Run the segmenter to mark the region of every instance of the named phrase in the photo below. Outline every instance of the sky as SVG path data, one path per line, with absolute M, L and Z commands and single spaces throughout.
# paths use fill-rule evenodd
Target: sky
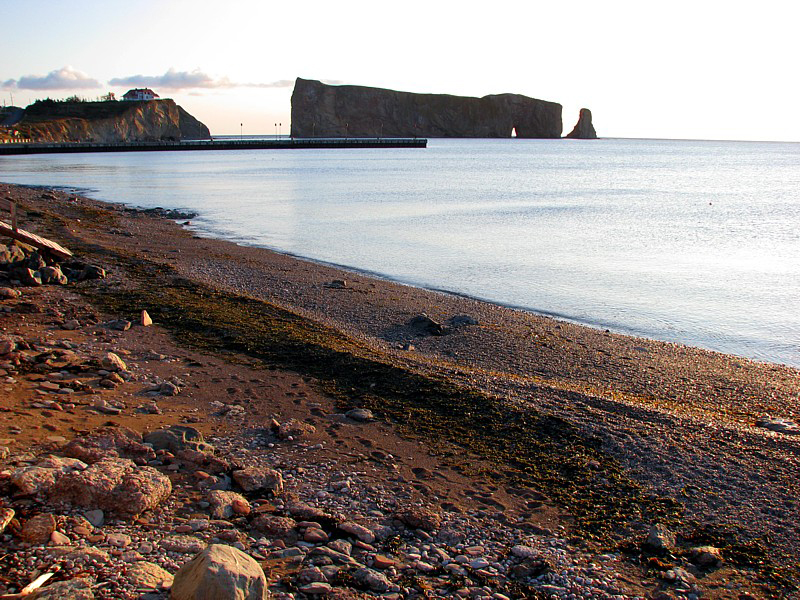
M 98 97 L 112 90 L 119 96 L 132 87 L 150 87 L 162 97 L 172 98 L 208 126 L 213 135 L 289 133 L 292 85 L 296 77 L 417 92 L 477 96 L 510 92 L 562 103 L 565 134 L 575 125 L 580 107 L 590 108 L 600 137 L 800 141 L 800 119 L 795 118 L 800 102 L 797 25 L 800 21 L 800 3 L 787 1 L 731 2 L 674 0 L 670 2 L 540 0 L 487 2 L 418 0 L 400 2 L 358 1 L 142 0 L 0 0 L 3 30 L 0 42 L 0 96 L 5 104 L 26 105 L 38 98 Z

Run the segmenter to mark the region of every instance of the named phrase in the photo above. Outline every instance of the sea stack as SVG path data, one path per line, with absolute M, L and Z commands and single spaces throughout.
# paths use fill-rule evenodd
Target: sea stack
M 590 110 L 586 108 L 581 108 L 579 115 L 579 119 L 572 131 L 566 136 L 567 138 L 580 139 L 597 139 L 597 135 L 592 122 L 592 115 Z

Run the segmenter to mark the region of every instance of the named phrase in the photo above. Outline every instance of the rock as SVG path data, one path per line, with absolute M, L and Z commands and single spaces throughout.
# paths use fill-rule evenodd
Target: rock
M 694 547 L 690 551 L 690 558 L 691 562 L 700 567 L 705 568 L 713 568 L 721 565 L 724 561 L 721 550 L 718 548 L 711 546 Z
M 16 348 L 16 343 L 13 339 L 6 337 L 2 337 L 0 340 L 0 355 L 4 355 L 12 353 Z
M 49 456 L 39 462 L 36 466 L 22 467 L 12 472 L 10 480 L 21 494 L 30 495 L 48 492 L 59 478 L 68 473 L 87 468 L 87 464 L 79 460 L 68 458 Z
M 47 552 L 55 557 L 80 563 L 90 561 L 95 561 L 99 563 L 104 563 L 109 561 L 111 557 L 108 552 L 96 547 L 95 546 L 51 546 L 47 548 Z
M 90 524 L 95 527 L 102 527 L 105 521 L 105 516 L 103 511 L 99 509 L 84 511 L 83 515 Z
M 171 535 L 161 540 L 160 544 L 163 549 L 170 551 L 186 554 L 191 554 L 200 552 L 206 549 L 207 545 L 202 539 L 188 535 Z
M 128 567 L 126 575 L 136 587 L 145 588 L 167 588 L 171 586 L 173 582 L 173 575 L 159 566 L 153 563 L 144 561 L 139 561 Z
M 440 336 L 445 335 L 447 332 L 444 326 L 440 323 L 432 319 L 423 313 L 411 319 L 408 323 L 409 326 L 421 334 Z
M 54 501 L 64 501 L 79 506 L 110 511 L 126 517 L 134 517 L 157 506 L 171 495 L 172 488 L 170 479 L 151 467 L 135 465 L 131 460 L 114 458 L 101 460 L 82 471 L 63 475 L 51 490 L 50 499 Z
M 366 527 L 350 521 L 338 524 L 338 529 L 346 533 L 355 537 L 365 543 L 370 544 L 375 541 L 375 536 L 373 532 Z
M 70 544 L 71 541 L 69 537 L 62 533 L 56 530 L 50 534 L 50 543 L 57 545 L 65 545 Z
M 594 127 L 592 123 L 592 115 L 590 110 L 586 108 L 581 108 L 579 115 L 579 119 L 572 131 L 566 135 L 567 138 L 578 139 L 597 139 L 597 135 Z
M 297 78 L 291 100 L 291 134 L 296 137 L 425 137 L 510 138 L 514 128 L 519 138 L 560 138 L 562 133 L 562 105 L 515 94 L 498 94 L 479 98 L 437 94 L 419 94 L 376 88 L 350 85 L 332 86 L 316 81 Z
M 319 581 L 321 582 L 315 582 L 304 585 L 299 588 L 299 591 L 305 594 L 314 595 L 325 595 L 329 594 L 333 590 L 332 586 L 328 583 Z
M 118 331 L 127 331 L 131 328 L 132 324 L 130 321 L 123 319 L 119 319 L 111 321 L 107 325 L 112 329 Z
M 68 284 L 68 279 L 58 266 L 48 266 L 40 268 L 40 275 L 43 284 L 49 284 L 64 285 Z
M 14 510 L 10 508 L 5 507 L 0 509 L 0 533 L 1 535 L 14 518 L 15 514 Z
M 101 359 L 100 363 L 102 368 L 108 371 L 116 372 L 121 371 L 127 371 L 127 367 L 124 361 L 115 353 L 109 352 Z
M 61 325 L 62 329 L 70 331 L 79 329 L 81 327 L 80 322 L 76 319 L 71 319 L 66 321 Z
M 478 325 L 480 321 L 468 315 L 457 315 L 449 318 L 448 324 L 454 327 L 458 327 Z
M 202 434 L 196 429 L 190 426 L 174 425 L 167 428 L 154 431 L 147 434 L 143 437 L 143 441 L 151 446 L 156 450 L 167 450 L 176 454 L 182 450 L 189 449 L 207 453 L 213 453 L 213 446 L 205 442 Z
M 397 566 L 397 561 L 384 555 L 376 554 L 373 560 L 373 568 L 383 570 L 393 567 Z
M 288 517 L 284 517 L 269 515 L 260 515 L 251 522 L 251 527 L 269 537 L 292 541 L 296 540 L 297 536 L 296 527 L 296 521 Z
M 25 286 L 29 286 L 33 287 L 42 285 L 41 275 L 38 271 L 34 271 L 28 268 L 22 267 L 13 270 L 12 275 L 14 278 L 18 279 L 21 284 Z
M 353 420 L 360 422 L 368 422 L 374 420 L 374 416 L 371 410 L 360 408 L 355 408 L 346 412 L 345 416 Z
M 791 420 L 780 418 L 775 418 L 766 416 L 757 422 L 757 426 L 788 435 L 800 435 L 800 425 Z
M 0 299 L 12 299 L 20 297 L 22 294 L 17 290 L 10 288 L 4 287 L 0 287 Z
M 327 542 L 329 538 L 327 534 L 324 530 L 317 528 L 310 528 L 305 531 L 303 537 L 303 541 L 311 543 L 323 543 Z
M 438 529 L 441 525 L 441 515 L 428 508 L 414 506 L 403 509 L 396 514 L 396 518 L 411 528 L 420 529 L 430 532 Z
M 208 493 L 208 500 L 212 509 L 211 514 L 212 518 L 219 519 L 227 519 L 237 514 L 234 504 L 245 505 L 249 508 L 249 503 L 244 497 L 237 493 L 229 491 L 213 490 Z
M 140 324 L 145 327 L 150 326 L 153 324 L 153 323 L 152 319 L 146 309 L 141 311 L 140 320 Z
M 36 592 L 35 596 L 31 596 L 36 600 L 94 600 L 95 596 L 92 589 L 93 580 L 85 577 L 76 578 L 64 581 L 60 581 L 47 585 Z
M 63 453 L 70 457 L 77 458 L 88 463 L 94 463 L 105 458 L 113 458 L 117 457 L 130 459 L 140 464 L 145 464 L 149 461 L 155 459 L 155 453 L 152 448 L 142 443 L 142 435 L 124 426 L 106 426 L 97 428 L 87 435 L 73 440 L 63 448 Z M 108 405 L 99 408 L 115 408 Z
M 647 538 L 644 543 L 645 548 L 657 553 L 666 553 L 674 550 L 676 542 L 675 535 L 665 526 L 661 524 L 654 524 L 650 529 Z
M 372 569 L 364 567 L 357 570 L 352 574 L 354 581 L 359 585 L 365 587 L 374 592 L 385 592 L 391 587 L 391 583 L 386 577 L 386 576 Z
M 260 566 L 253 558 L 233 547 L 216 544 L 210 546 L 183 566 L 174 577 L 170 599 L 175 600 L 217 600 L 221 599 L 254 600 L 265 600 L 268 596 L 266 579 Z
M 98 279 L 103 279 L 107 276 L 105 270 L 101 267 L 94 265 L 86 265 L 80 273 L 78 277 L 79 281 L 91 280 Z
M 289 438 L 296 440 L 312 434 L 316 432 L 316 428 L 312 425 L 296 419 L 291 419 L 281 424 L 278 431 L 278 437 L 285 440 Z
M 514 557 L 522 559 L 534 559 L 539 556 L 539 552 L 533 548 L 529 546 L 521 545 L 517 545 L 511 548 L 511 553 Z
M 53 514 L 45 513 L 40 513 L 27 520 L 23 525 L 21 533 L 21 538 L 25 541 L 32 544 L 45 544 L 49 542 L 51 534 L 56 530 L 57 522 Z
M 130 536 L 126 534 L 122 533 L 110 533 L 106 535 L 106 541 L 109 545 L 121 548 L 127 547 L 131 544 L 132 540 Z
M 248 468 L 237 470 L 232 473 L 233 480 L 246 492 L 261 491 L 271 492 L 275 496 L 282 494 L 284 489 L 284 485 L 282 476 L 280 472 L 274 469 L 266 467 L 248 467 Z
M 165 396 L 177 396 L 180 392 L 180 388 L 175 384 L 171 382 L 163 382 L 159 387 L 159 393 Z

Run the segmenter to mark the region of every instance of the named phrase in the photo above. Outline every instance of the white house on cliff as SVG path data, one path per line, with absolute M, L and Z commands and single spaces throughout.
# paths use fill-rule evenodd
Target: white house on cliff
M 132 89 L 127 92 L 123 95 L 123 100 L 128 101 L 145 101 L 152 100 L 161 97 L 152 90 L 148 88 L 144 88 L 140 89 Z

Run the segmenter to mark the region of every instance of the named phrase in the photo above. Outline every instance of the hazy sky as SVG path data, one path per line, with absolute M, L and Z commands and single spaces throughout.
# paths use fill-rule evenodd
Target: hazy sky
M 411 91 L 477 96 L 510 91 L 563 104 L 565 133 L 575 124 L 580 106 L 592 109 L 596 128 L 600 136 L 781 140 L 800 141 L 800 82 L 797 28 L 800 21 L 800 3 L 787 1 L 731 2 L 703 1 L 537 1 L 451 2 L 407 0 L 403 2 L 316 1 L 91 0 L 0 0 L 3 29 L 0 39 L 0 88 L 4 102 L 24 105 L 39 97 L 93 96 L 145 86 L 176 101 L 209 126 L 213 134 L 240 133 L 273 133 L 277 121 L 288 134 L 292 83 L 298 77 Z

